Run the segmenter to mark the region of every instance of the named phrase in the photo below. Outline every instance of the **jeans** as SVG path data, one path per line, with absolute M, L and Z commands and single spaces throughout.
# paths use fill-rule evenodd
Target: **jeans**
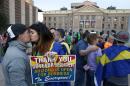
M 82 67 L 82 69 L 76 69 L 76 74 L 75 85 L 73 86 L 84 86 L 85 73 L 85 71 Z
M 86 86 L 95 86 L 94 79 L 94 77 L 95 71 L 89 70 L 88 69 L 86 76 Z

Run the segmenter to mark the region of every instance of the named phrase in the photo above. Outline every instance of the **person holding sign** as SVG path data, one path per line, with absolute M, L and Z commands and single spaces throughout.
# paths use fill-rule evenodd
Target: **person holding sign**
M 8 37 L 9 35 L 8 40 L 9 47 L 7 49 L 2 62 L 3 70 L 3 71 L 5 78 L 6 86 L 32 86 L 31 79 L 31 74 L 29 62 L 29 59 L 26 53 L 27 46 L 26 44 L 30 41 L 30 37 L 28 29 L 25 25 L 19 24 L 16 24 L 12 25 L 7 29 Z
M 30 32 L 31 40 L 33 45 L 33 49 L 32 53 L 33 51 L 32 55 L 35 56 L 41 56 L 49 54 L 48 53 L 49 51 L 51 55 L 52 53 L 50 52 L 52 52 L 59 55 L 65 55 L 65 53 L 63 49 L 62 50 L 62 45 L 59 43 L 54 41 L 54 37 L 52 33 L 50 32 L 48 27 L 46 25 L 39 22 L 37 23 L 36 23 L 32 25 L 28 28 L 30 28 Z M 38 83 L 38 81 L 36 86 L 69 86 L 66 82 L 62 82 L 58 81 L 60 82 L 46 82 L 48 83 L 42 82 Z

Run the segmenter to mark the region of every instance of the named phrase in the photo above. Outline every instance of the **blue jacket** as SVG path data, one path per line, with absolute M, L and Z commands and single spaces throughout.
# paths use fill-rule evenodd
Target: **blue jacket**
M 22 42 L 18 41 L 13 41 L 9 43 L 9 46 L 7 50 L 3 59 L 2 64 L 4 74 L 6 83 L 6 86 L 32 86 L 31 83 L 31 73 L 29 61 L 29 58 L 26 53 L 26 44 Z
M 53 46 L 52 47 L 51 51 L 59 53 L 57 54 L 59 55 L 65 55 L 67 53 L 63 50 L 62 45 L 58 42 L 54 42 Z
M 121 78 L 129 76 L 127 75 L 130 74 L 130 48 L 124 46 L 118 45 L 114 45 L 109 48 L 104 50 L 103 52 L 103 56 L 100 58 L 99 63 L 97 67 L 96 73 L 96 77 L 98 86 L 101 86 L 101 81 L 103 80 L 107 80 L 111 78 L 112 77 L 123 77 Z M 126 81 L 127 83 L 127 80 Z

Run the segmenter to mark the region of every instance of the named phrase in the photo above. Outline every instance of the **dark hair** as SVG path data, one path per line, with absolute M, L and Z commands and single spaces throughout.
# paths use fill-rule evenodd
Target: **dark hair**
M 6 32 L 5 31 L 2 35 L 3 39 L 4 37 L 3 41 L 6 37 L 7 39 L 6 43 L 2 45 L 3 51 L 3 55 L 4 55 L 6 51 L 9 46 L 8 41 L 9 37 L 8 39 L 8 33 Z
M 79 33 L 81 31 L 83 31 L 83 29 L 79 29 Z
M 52 43 L 54 39 L 53 35 L 50 31 L 48 27 L 44 24 L 40 22 L 33 24 L 28 28 L 35 30 L 38 34 L 39 36 L 39 40 L 36 44 L 35 42 L 36 46 L 36 48 L 35 46 L 36 50 L 38 50 L 43 53 L 47 53 L 45 52 L 49 51 L 51 44 Z
M 63 39 L 65 35 L 65 33 L 64 29 L 56 29 L 56 32 L 57 30 L 60 34 Z
M 97 34 L 90 34 L 87 38 L 87 42 L 90 44 L 92 44 L 94 40 L 95 41 L 97 38 Z
M 69 32 L 69 35 L 72 36 L 72 32 Z
M 83 38 L 84 40 L 87 36 L 88 38 L 88 35 L 91 33 L 87 30 L 83 33 Z
M 78 37 L 76 36 L 73 37 L 74 40 L 72 41 L 72 45 L 77 44 L 78 40 Z
M 112 31 L 115 35 L 116 33 L 116 31 L 115 30 L 111 30 L 111 33 Z
M 114 38 L 113 45 L 119 44 L 118 43 Z
M 56 28 L 51 28 L 48 30 L 56 30 Z

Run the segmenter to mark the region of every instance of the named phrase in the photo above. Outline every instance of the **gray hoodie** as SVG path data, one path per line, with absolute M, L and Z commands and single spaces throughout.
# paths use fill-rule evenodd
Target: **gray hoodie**
M 13 41 L 9 43 L 9 47 L 6 52 L 2 62 L 3 70 L 4 73 L 6 86 L 32 86 L 31 83 L 31 74 L 29 62 L 29 58 L 26 53 L 26 48 L 27 48 L 25 43 L 18 41 Z

